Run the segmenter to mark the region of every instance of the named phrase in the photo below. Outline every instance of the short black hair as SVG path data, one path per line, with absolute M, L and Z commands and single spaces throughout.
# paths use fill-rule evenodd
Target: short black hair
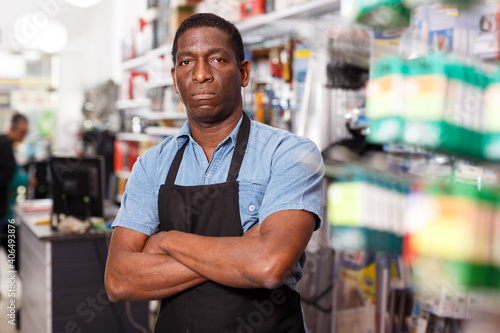
M 12 117 L 11 120 L 11 127 L 15 129 L 16 127 L 17 129 L 18 124 L 22 122 L 28 123 L 28 121 L 27 117 L 22 114 L 18 112 L 15 112 Z
M 228 33 L 230 37 L 230 43 L 239 64 L 245 59 L 243 43 L 241 35 L 235 25 L 226 20 L 221 17 L 211 13 L 197 13 L 184 20 L 179 27 L 175 35 L 172 48 L 172 60 L 175 67 L 176 61 L 176 56 L 178 48 L 178 40 L 188 29 L 200 27 L 214 27 Z

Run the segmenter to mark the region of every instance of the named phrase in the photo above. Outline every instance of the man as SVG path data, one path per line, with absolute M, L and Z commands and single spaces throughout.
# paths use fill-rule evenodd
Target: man
M 251 121 L 242 111 L 241 87 L 247 86 L 250 72 L 249 63 L 244 57 L 241 36 L 234 25 L 213 14 L 196 14 L 185 20 L 176 32 L 172 52 L 174 66 L 172 73 L 175 90 L 186 107 L 188 120 L 177 136 L 168 138 L 142 155 L 135 164 L 114 224 L 105 277 L 106 288 L 111 301 L 162 299 L 161 309 L 154 332 L 305 332 L 297 286 L 305 260 L 304 251 L 313 231 L 321 225 L 323 164 L 319 151 L 311 141 L 271 127 Z
M 0 135 L 0 225 L 2 231 L 0 241 L 3 246 L 6 247 L 7 231 L 7 224 L 6 217 L 8 210 L 9 185 L 15 175 L 17 166 L 13 150 L 13 146 L 21 142 L 27 134 L 29 127 L 27 119 L 25 116 L 19 113 L 14 113 L 11 119 L 10 127 L 5 135 Z

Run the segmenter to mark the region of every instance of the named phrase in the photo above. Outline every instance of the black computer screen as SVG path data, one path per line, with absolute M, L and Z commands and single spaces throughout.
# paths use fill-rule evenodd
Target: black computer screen
M 51 157 L 50 166 L 52 179 L 53 209 L 53 213 L 70 215 L 81 219 L 85 219 L 92 216 L 99 217 L 103 217 L 104 179 L 104 160 L 101 155 L 93 157 Z

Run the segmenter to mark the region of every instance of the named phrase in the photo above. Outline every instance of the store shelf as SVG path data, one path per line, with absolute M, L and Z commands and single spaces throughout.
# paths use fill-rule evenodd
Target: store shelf
M 134 68 L 141 67 L 147 65 L 150 58 L 151 57 L 147 54 L 142 56 L 127 60 L 122 62 L 122 70 L 129 70 Z
M 124 141 L 139 142 L 145 141 L 150 142 L 160 142 L 161 138 L 154 136 L 142 133 L 130 133 L 120 132 L 122 133 L 117 133 L 116 138 L 118 140 Z
M 146 108 L 150 107 L 151 101 L 148 99 L 139 99 L 137 100 L 120 100 L 116 102 L 116 108 L 119 109 L 131 109 L 142 108 Z
M 150 81 L 148 81 L 148 87 L 149 89 L 161 87 L 173 86 L 173 79 L 171 78 L 167 79 L 162 79 L 158 80 L 150 79 Z
M 170 44 L 162 46 L 161 46 L 155 49 L 151 50 L 147 53 L 147 56 L 151 58 L 155 57 L 166 56 L 171 56 L 172 45 Z
M 174 136 L 178 134 L 179 133 L 181 128 L 173 127 L 159 127 L 154 126 L 150 127 L 145 128 L 146 135 L 147 134 L 154 136 Z
M 308 1 L 302 4 L 293 5 L 283 10 L 255 16 L 236 23 L 235 24 L 242 34 L 243 35 L 253 30 L 261 28 L 268 25 L 274 24 L 282 20 L 301 18 L 308 18 L 334 12 L 339 11 L 340 7 L 340 0 L 315 0 L 313 1 Z M 171 56 L 172 45 L 168 44 L 152 50 L 141 56 L 132 59 L 126 60 L 122 62 L 122 70 L 129 70 L 147 65 L 152 58 L 163 56 Z M 171 85 L 171 82 L 164 85 Z
M 164 112 L 157 112 L 152 111 L 145 113 L 143 117 L 146 119 L 151 120 L 178 120 L 187 119 L 187 116 L 185 112 L 168 112 L 162 111 Z
M 292 6 L 284 10 L 256 16 L 249 18 L 235 24 L 242 34 L 250 31 L 256 29 L 263 27 L 263 26 L 273 24 L 280 20 L 304 17 L 310 18 L 311 16 L 315 16 L 337 11 L 340 9 L 340 0 L 315 0 Z
M 122 62 L 122 70 L 130 70 L 138 67 L 142 67 L 148 65 L 149 61 L 155 57 L 166 56 L 170 56 L 172 45 L 168 44 L 170 45 L 165 45 L 155 49 L 149 51 L 145 54 L 141 56 L 132 59 L 126 60 Z

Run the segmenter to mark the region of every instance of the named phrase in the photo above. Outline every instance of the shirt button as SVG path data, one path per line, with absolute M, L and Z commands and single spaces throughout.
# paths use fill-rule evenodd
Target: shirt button
M 255 209 L 255 206 L 254 205 L 250 205 L 249 208 L 249 209 L 252 213 Z

